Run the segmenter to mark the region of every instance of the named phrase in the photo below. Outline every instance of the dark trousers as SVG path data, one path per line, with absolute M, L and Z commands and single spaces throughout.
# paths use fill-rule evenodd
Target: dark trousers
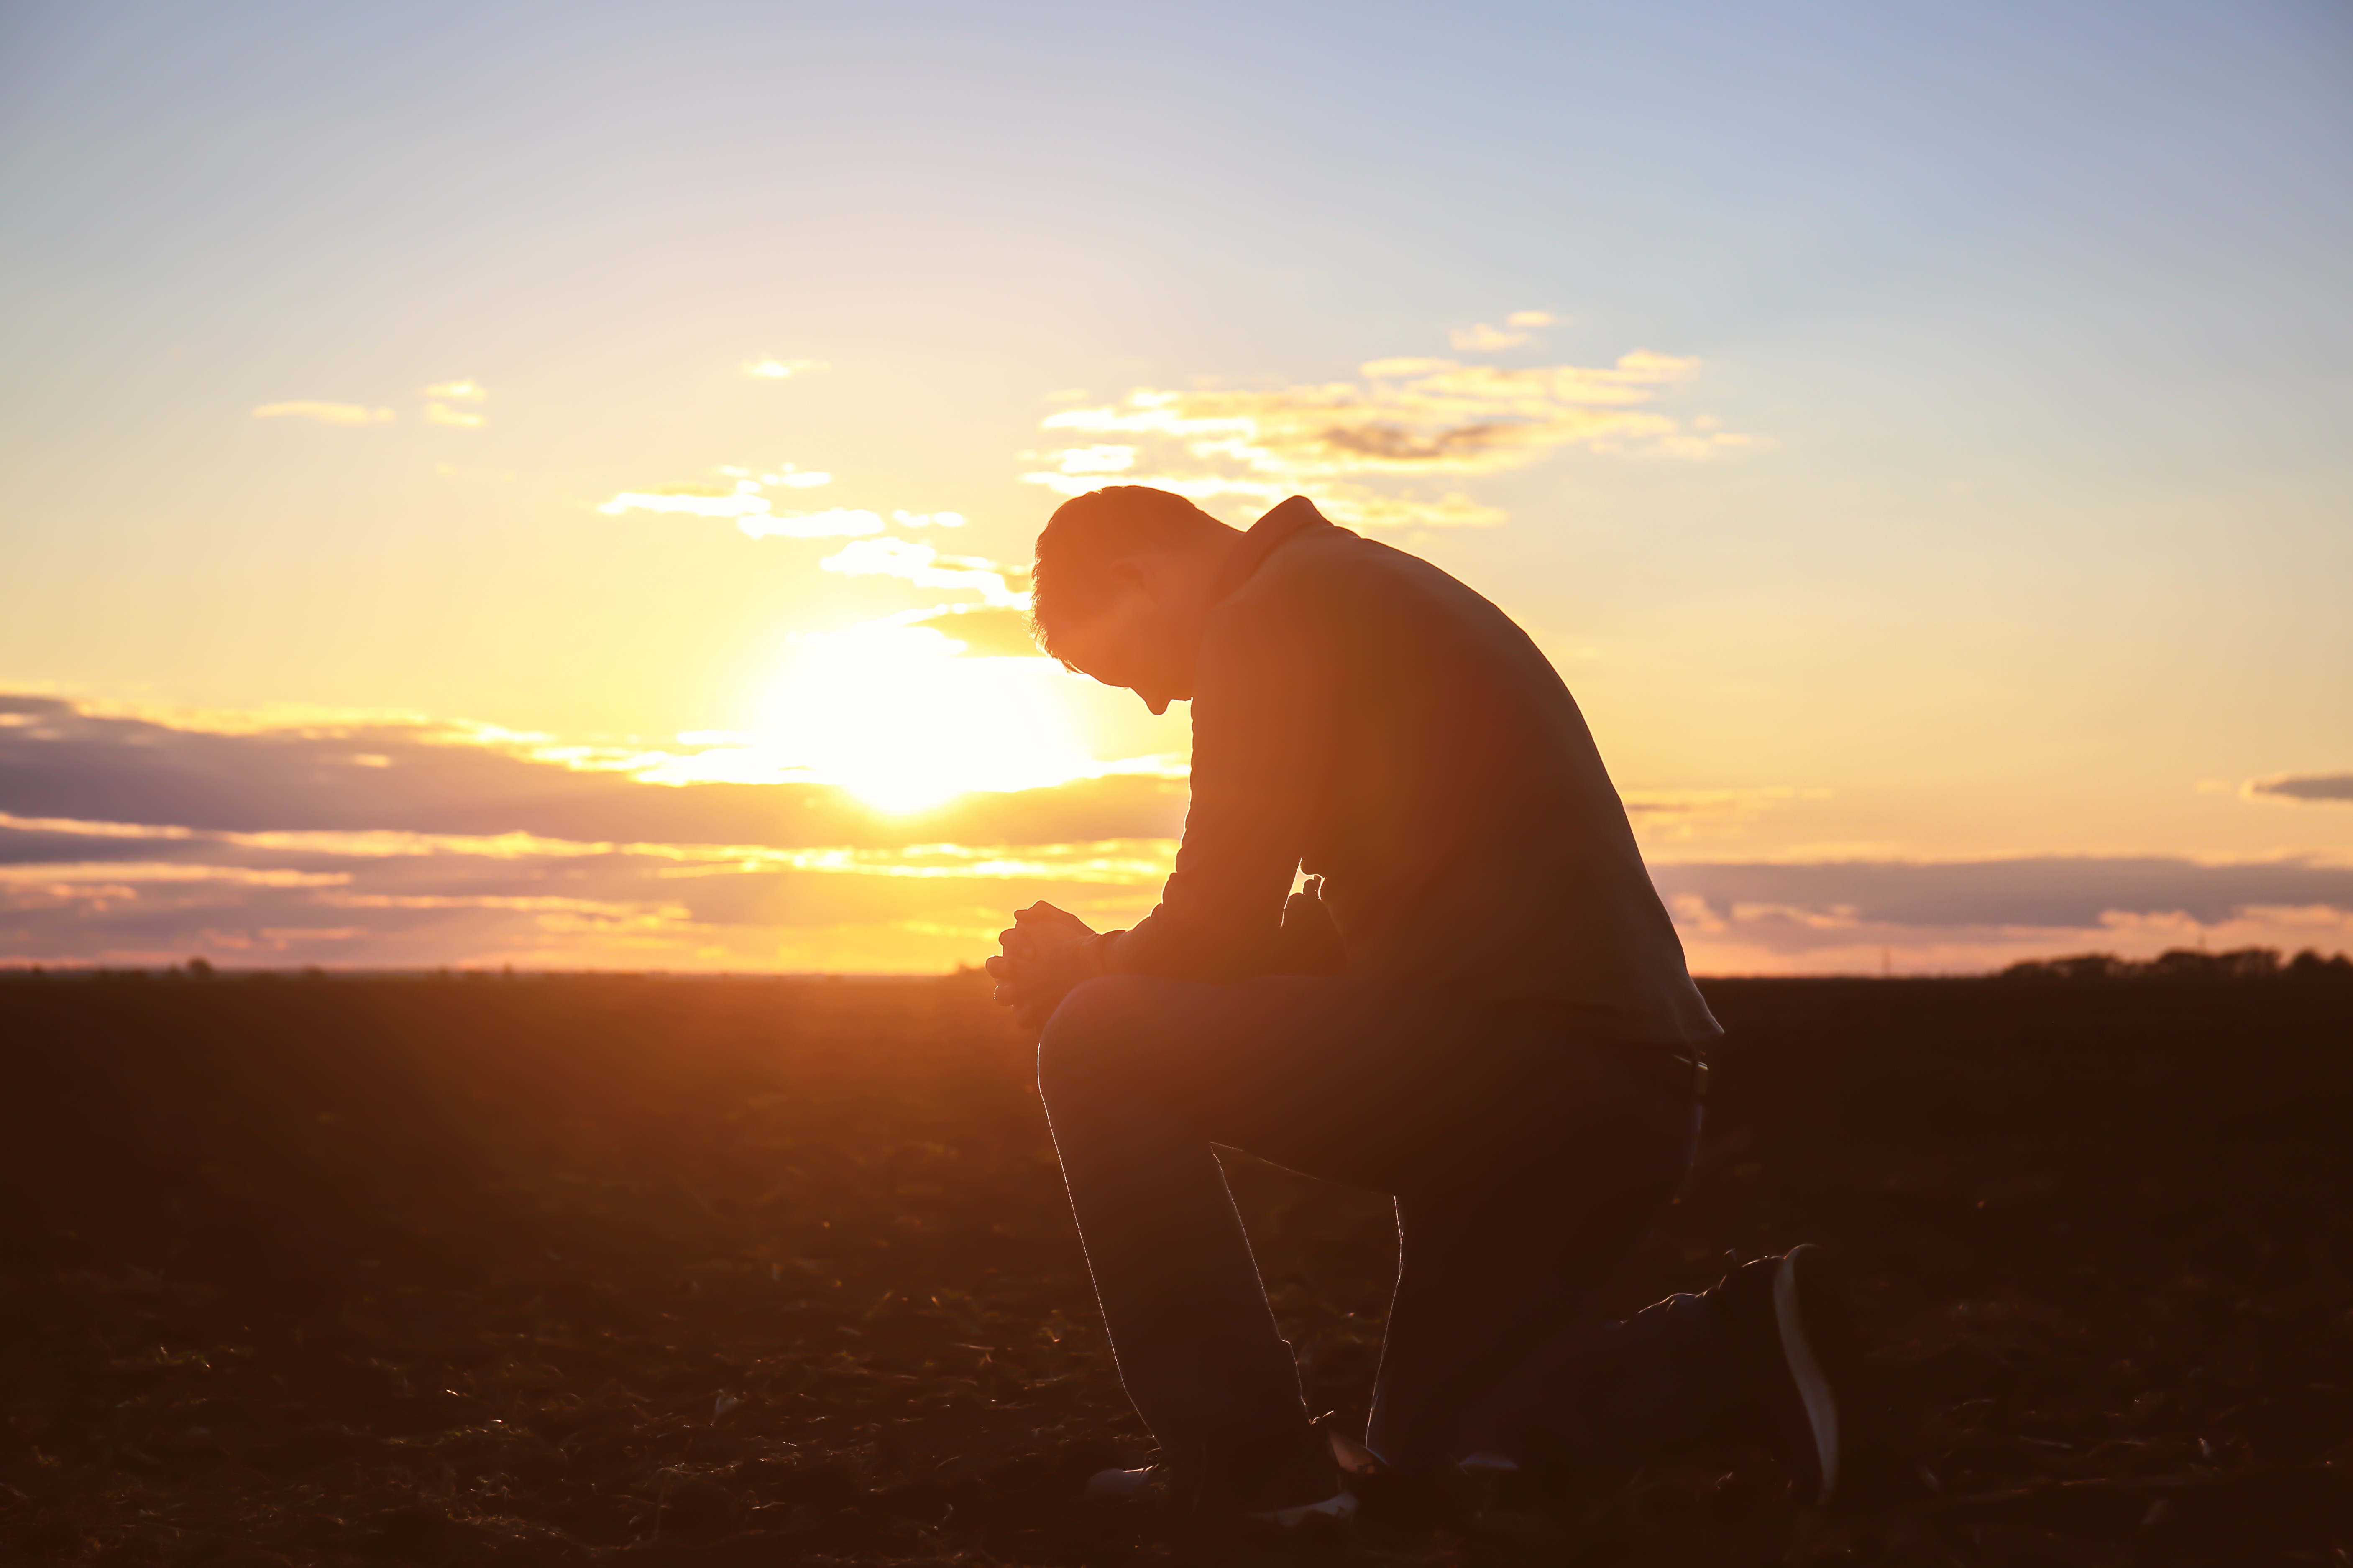
M 1602 1297 L 1689 1168 L 1699 1121 L 1695 1104 L 1632 1068 L 1617 1049 L 1573 1040 L 1445 994 L 1326 976 L 1268 977 L 1229 984 L 1109 975 L 1072 990 L 1041 1035 L 1038 1078 L 1124 1386 L 1166 1450 L 1246 1440 L 1304 1418 L 1297 1370 L 1275 1324 L 1212 1145 L 1238 1148 L 1293 1169 L 1396 1196 L 1401 1258 L 1366 1442 L 1399 1469 L 1430 1468 L 1527 1431 L 1529 1401 L 1539 1400 L 1546 1447 L 1576 1460 L 1630 1463 L 1712 1418 L 1725 1352 L 1705 1298 L 1677 1296 L 1618 1324 L 1602 1321 Z

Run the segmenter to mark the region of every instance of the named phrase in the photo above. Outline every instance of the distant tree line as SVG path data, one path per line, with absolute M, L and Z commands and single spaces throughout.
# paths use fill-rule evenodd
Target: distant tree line
M 2308 948 L 2284 963 L 2277 948 L 2253 947 L 2219 952 L 2178 948 L 2146 961 L 2126 959 L 2114 954 L 2094 953 L 2016 963 L 2000 973 L 2002 979 L 2033 981 L 2084 981 L 2162 979 L 2231 980 L 2285 977 L 2310 979 L 2353 980 L 2353 960 L 2342 952 L 2328 958 Z

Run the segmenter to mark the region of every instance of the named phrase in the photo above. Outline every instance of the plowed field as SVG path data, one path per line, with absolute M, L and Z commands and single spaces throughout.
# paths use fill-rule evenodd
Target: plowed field
M 973 976 L 912 982 L 515 978 L 21 979 L 1 983 L 0 1563 L 208 1565 L 1208 1562 L 1526 1563 L 2345 1563 L 2353 1541 L 2353 1158 L 2342 1125 L 2353 1081 L 2353 984 L 2288 975 L 2251 979 L 1711 983 L 1725 1024 L 1701 1169 L 1621 1288 L 1626 1305 L 1711 1282 L 1729 1262 L 1811 1238 L 1844 1247 L 1864 1288 L 1863 1320 L 1909 1446 L 1896 1494 L 1847 1515 L 1801 1515 L 1753 1454 L 1505 1493 L 1472 1525 L 1372 1520 L 1352 1542 L 1284 1548 L 1096 1520 L 1069 1506 L 1087 1470 L 1147 1451 L 1114 1380 L 1020 1040 Z M 1236 1159 L 1232 1176 L 1314 1402 L 1361 1417 L 1375 1362 L 1394 1239 L 1383 1201 Z

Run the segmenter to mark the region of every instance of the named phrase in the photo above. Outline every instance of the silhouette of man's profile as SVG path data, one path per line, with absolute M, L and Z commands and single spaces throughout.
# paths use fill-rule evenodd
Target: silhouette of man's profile
M 1191 703 L 1192 795 L 1180 848 L 1156 909 L 1129 931 L 1100 932 L 1049 904 L 1020 910 L 988 965 L 1000 1000 L 1040 1030 L 1038 1078 L 1124 1384 L 1162 1449 L 1157 1466 L 1096 1476 L 1089 1491 L 1108 1500 L 1177 1489 L 1198 1510 L 1290 1525 L 1353 1513 L 1342 1464 L 1442 1489 L 1468 1469 L 1633 1463 L 1690 1436 L 1739 1432 L 1771 1439 L 1802 1496 L 1825 1498 L 1839 1487 L 1846 1368 L 1819 1248 L 1746 1265 L 1705 1294 L 1674 1296 L 1616 1324 L 1602 1321 L 1602 1297 L 1691 1163 L 1705 1082 L 1701 1047 L 1718 1035 L 1578 707 L 1536 645 L 1495 605 L 1432 564 L 1333 524 L 1296 496 L 1240 531 L 1168 491 L 1123 485 L 1076 497 L 1056 510 L 1035 547 L 1033 623 L 1041 647 L 1072 670 L 1134 691 L 1154 713 Z M 1401 1263 L 1364 1441 L 1313 1426 L 1211 1146 L 1396 1195 Z

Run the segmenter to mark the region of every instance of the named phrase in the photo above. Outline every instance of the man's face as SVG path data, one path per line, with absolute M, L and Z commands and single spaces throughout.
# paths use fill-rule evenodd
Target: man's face
M 1055 650 L 1074 668 L 1106 685 L 1132 689 L 1155 716 L 1164 712 L 1172 700 L 1190 700 L 1201 632 L 1199 612 L 1144 583 L 1132 583 L 1092 616 L 1054 631 Z

